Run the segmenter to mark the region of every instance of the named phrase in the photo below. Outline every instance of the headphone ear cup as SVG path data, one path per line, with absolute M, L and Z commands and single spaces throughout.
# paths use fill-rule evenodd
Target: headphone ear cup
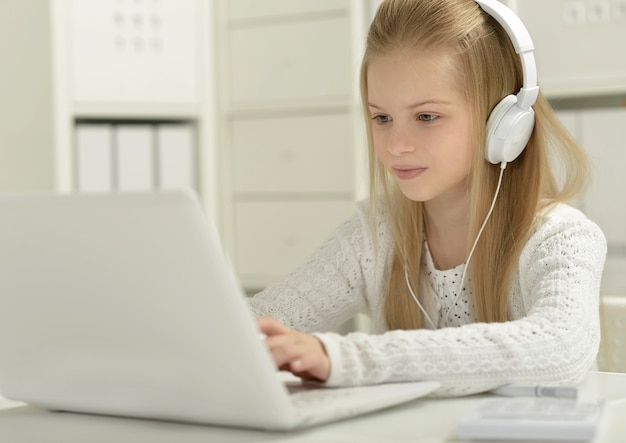
M 495 106 L 488 119 L 486 129 L 486 136 L 485 157 L 491 164 L 499 164 L 503 162 L 510 162 L 514 160 L 519 156 L 526 146 L 534 128 L 534 110 L 530 107 L 525 109 L 517 106 L 517 97 L 514 95 L 508 95 Z

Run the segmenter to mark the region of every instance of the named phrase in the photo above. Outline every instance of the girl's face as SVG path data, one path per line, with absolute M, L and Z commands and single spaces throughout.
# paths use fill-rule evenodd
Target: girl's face
M 473 154 L 473 133 L 470 109 L 455 71 L 452 57 L 444 51 L 403 51 L 373 58 L 367 68 L 367 86 L 374 147 L 377 156 L 391 176 L 395 179 L 404 195 L 414 201 L 429 202 L 437 199 L 454 200 L 467 197 L 469 175 Z

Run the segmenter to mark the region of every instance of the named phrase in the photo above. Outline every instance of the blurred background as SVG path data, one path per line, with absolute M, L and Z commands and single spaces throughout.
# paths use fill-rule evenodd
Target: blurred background
M 214 218 L 246 291 L 255 292 L 296 268 L 353 210 L 355 201 L 367 196 L 367 155 L 357 83 L 366 30 L 378 2 L 374 0 L 0 0 L 0 192 L 60 191 L 67 192 L 150 191 L 164 189 L 190 189 L 197 192 L 209 216 Z M 610 244 L 602 293 L 626 297 L 626 86 L 626 0 L 519 0 L 505 2 L 518 12 L 534 37 L 540 84 L 567 127 L 591 154 L 595 174 L 592 188 L 577 205 L 602 227 Z

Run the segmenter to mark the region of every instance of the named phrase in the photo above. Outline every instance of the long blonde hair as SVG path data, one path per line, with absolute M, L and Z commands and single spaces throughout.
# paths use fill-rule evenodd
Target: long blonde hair
M 367 76 L 369 63 L 376 57 L 400 51 L 434 49 L 452 52 L 455 56 L 459 78 L 472 112 L 476 148 L 469 178 L 470 206 L 470 224 L 467 242 L 468 248 L 473 243 L 486 216 L 497 185 L 500 168 L 487 162 L 484 157 L 485 126 L 489 113 L 504 96 L 517 93 L 522 84 L 522 65 L 506 33 L 494 19 L 482 11 L 474 0 L 384 0 L 380 6 L 370 27 L 361 68 L 361 91 L 369 143 L 371 213 L 376 214 L 378 205 L 383 205 L 394 242 L 394 250 L 385 296 L 385 319 L 389 329 L 411 329 L 425 327 L 422 314 L 408 292 L 405 276 L 405 268 L 415 290 L 423 305 L 430 292 L 424 271 L 423 244 L 425 232 L 423 203 L 412 201 L 405 197 L 376 157 L 372 140 L 372 121 L 368 105 Z M 508 297 L 513 272 L 522 249 L 529 237 L 539 211 L 556 203 L 572 199 L 584 189 L 588 175 L 588 164 L 584 152 L 559 122 L 545 98 L 541 94 L 534 106 L 536 121 L 531 138 L 521 156 L 507 166 L 497 203 L 477 245 L 467 272 L 472 285 L 477 318 L 482 322 L 502 322 L 508 320 Z

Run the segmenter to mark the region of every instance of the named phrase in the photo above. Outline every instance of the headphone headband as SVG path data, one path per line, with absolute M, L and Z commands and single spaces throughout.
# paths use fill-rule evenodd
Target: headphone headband
M 534 46 L 531 36 L 519 17 L 510 9 L 498 0 L 474 0 L 478 5 L 501 25 L 506 32 L 521 60 L 523 79 L 522 87 L 516 95 L 507 96 L 494 108 L 487 123 L 488 136 L 485 157 L 492 163 L 499 163 L 503 165 L 517 158 L 526 146 L 534 126 L 534 112 L 532 107 L 538 97 L 539 91 L 534 53 Z
M 534 45 L 531 37 L 529 33 L 519 17 L 510 9 L 498 0 L 474 0 L 479 4 L 481 8 L 499 22 L 507 32 L 514 46 L 517 53 L 528 52 L 534 50 Z
M 531 37 L 527 29 L 519 17 L 510 9 L 498 0 L 475 0 L 481 8 L 496 20 L 506 31 L 514 47 L 516 52 L 521 58 L 523 73 L 523 86 L 517 96 L 520 107 L 529 107 L 533 105 L 537 98 L 539 90 L 537 83 L 537 79 L 536 64 L 534 56 L 534 45 Z

